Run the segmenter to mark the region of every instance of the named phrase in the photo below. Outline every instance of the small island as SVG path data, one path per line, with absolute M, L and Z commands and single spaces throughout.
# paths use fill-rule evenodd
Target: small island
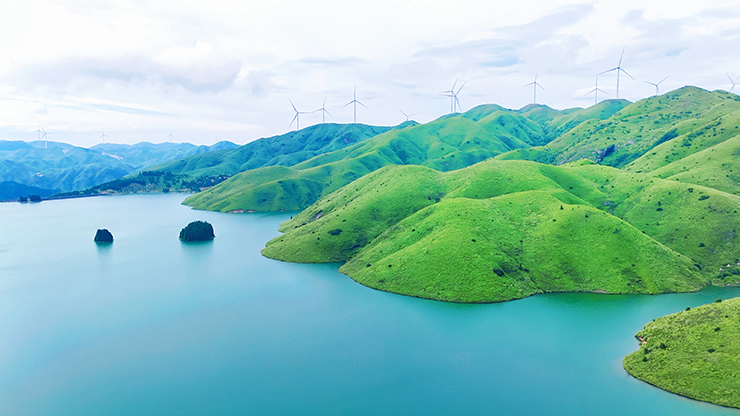
M 212 225 L 205 221 L 198 220 L 189 223 L 186 227 L 181 230 L 179 235 L 179 239 L 185 242 L 212 241 L 215 237 Z
M 106 229 L 98 229 L 94 238 L 94 242 L 98 244 L 108 244 L 112 243 L 114 239 L 113 238 L 112 234 Z
M 659 318 L 645 325 L 644 329 L 635 335 L 641 346 L 637 351 L 625 357 L 623 361 L 623 368 L 634 377 L 668 391 L 691 398 L 724 406 L 740 408 L 740 356 L 740 324 L 740 297 L 724 301 L 720 299 L 713 303 Z

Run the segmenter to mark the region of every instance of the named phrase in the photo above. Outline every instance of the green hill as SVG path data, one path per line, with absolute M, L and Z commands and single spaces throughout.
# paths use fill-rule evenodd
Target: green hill
M 296 262 L 347 262 L 339 270 L 367 286 L 399 293 L 435 299 L 466 302 L 486 302 L 512 299 L 543 292 L 568 291 L 589 291 L 611 293 L 654 293 L 697 290 L 712 281 L 719 283 L 731 278 L 716 271 L 726 262 L 737 262 L 740 198 L 721 191 L 587 163 L 561 166 L 545 165 L 533 162 L 489 160 L 458 171 L 442 172 L 419 166 L 389 166 L 359 179 L 325 197 L 280 227 L 284 234 L 268 243 L 262 253 L 267 257 Z
M 624 358 L 623 365 L 626 371 L 635 377 L 665 390 L 695 399 L 709 402 L 724 406 L 740 408 L 740 345 L 739 341 L 740 337 L 740 297 L 729 300 L 718 302 L 659 318 L 645 325 L 644 329 L 636 334 L 640 344 L 640 349 Z
M 521 110 L 508 110 L 495 105 L 480 106 L 461 114 L 448 115 L 429 123 L 391 130 L 354 145 L 322 154 L 287 168 L 267 167 L 245 171 L 210 189 L 186 199 L 184 203 L 198 209 L 228 211 L 267 211 L 303 209 L 318 199 L 367 174 L 387 165 L 422 165 L 441 171 L 449 171 L 463 168 L 514 149 L 527 149 L 545 144 L 555 135 L 577 125 L 579 120 L 609 116 L 622 107 L 619 103 L 606 103 L 587 110 L 579 109 L 559 111 L 543 106 L 531 106 Z
M 539 148 L 517 151 L 498 156 L 499 159 L 517 159 L 538 161 L 543 163 L 560 164 L 583 159 L 589 159 L 602 164 L 617 167 L 624 167 L 628 170 L 638 172 L 651 171 L 728 139 L 739 133 L 737 127 L 740 114 L 740 96 L 722 91 L 709 92 L 695 87 L 686 87 L 627 105 L 607 118 L 602 120 L 592 118 L 581 123 Z
M 372 126 L 360 124 L 340 124 L 327 123 L 316 125 L 281 135 L 256 140 L 239 147 L 192 156 L 155 166 L 149 169 L 194 177 L 225 175 L 231 176 L 244 171 L 270 166 L 292 166 L 318 155 L 344 148 L 390 130 L 391 127 Z

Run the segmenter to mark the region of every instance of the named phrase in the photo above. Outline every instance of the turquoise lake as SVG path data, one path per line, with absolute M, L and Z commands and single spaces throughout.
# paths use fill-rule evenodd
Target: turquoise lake
M 285 263 L 263 258 L 259 252 L 290 214 L 226 214 L 196 211 L 181 205 L 183 194 L 83 198 L 30 204 L 0 203 L 0 415 L 210 415 L 215 414 L 320 415 L 739 415 L 739 411 L 690 400 L 660 390 L 630 377 L 621 367 L 622 357 L 638 348 L 634 334 L 653 318 L 724 298 L 740 296 L 740 288 L 710 288 L 698 293 L 651 296 L 621 296 L 590 294 L 550 294 L 500 304 L 466 305 L 429 301 L 381 292 L 361 286 L 337 271 L 338 265 L 309 265 Z M 212 222 L 217 238 L 211 243 L 183 244 L 176 237 L 188 222 L 199 219 Z M 100 248 L 92 241 L 97 228 L 109 228 L 116 242 Z

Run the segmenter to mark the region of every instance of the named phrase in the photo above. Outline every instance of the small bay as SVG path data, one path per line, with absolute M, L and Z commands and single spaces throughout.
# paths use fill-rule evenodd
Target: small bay
M 362 286 L 337 271 L 337 264 L 290 264 L 263 258 L 259 251 L 291 214 L 226 214 L 193 210 L 180 204 L 183 195 L 169 194 L 68 199 L 34 204 L 0 203 L 0 415 L 325 414 L 381 415 L 473 414 L 736 415 L 740 412 L 670 394 L 632 378 L 621 367 L 622 357 L 638 348 L 633 336 L 649 320 L 723 298 L 740 296 L 740 288 L 709 288 L 697 293 L 650 296 L 631 295 L 551 294 L 497 304 L 466 305 L 430 301 L 376 291 Z M 214 225 L 215 241 L 188 245 L 177 240 L 179 230 L 193 220 L 205 220 Z M 97 228 L 109 228 L 116 241 L 101 247 L 92 242 Z

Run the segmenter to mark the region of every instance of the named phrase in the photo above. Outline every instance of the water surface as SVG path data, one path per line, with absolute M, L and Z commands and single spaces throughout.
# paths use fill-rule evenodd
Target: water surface
M 550 294 L 500 304 L 460 305 L 411 298 L 368 289 L 337 272 L 337 265 L 304 265 L 279 262 L 261 257 L 259 251 L 291 214 L 226 214 L 196 211 L 180 205 L 182 194 L 87 198 L 30 204 L 0 203 L 0 415 L 324 414 L 445 414 L 736 415 L 740 412 L 675 396 L 629 377 L 621 367 L 621 358 L 638 347 L 633 335 L 653 318 L 724 298 L 740 296 L 740 289 L 711 288 L 698 293 L 654 296 L 621 296 L 586 294 Z M 180 229 L 195 219 L 212 222 L 217 238 L 211 243 L 183 244 L 177 238 Z M 109 228 L 116 241 L 110 246 L 96 246 L 92 241 L 97 228 Z

